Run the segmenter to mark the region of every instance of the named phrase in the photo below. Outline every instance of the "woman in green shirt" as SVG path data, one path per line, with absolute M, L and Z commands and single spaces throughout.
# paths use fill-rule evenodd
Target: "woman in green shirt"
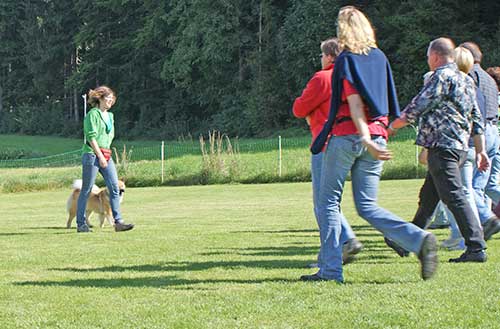
M 77 206 L 77 232 L 92 232 L 85 221 L 85 214 L 88 197 L 94 184 L 96 177 L 98 171 L 103 177 L 108 189 L 110 197 L 110 204 L 115 222 L 115 231 L 126 231 L 132 229 L 134 225 L 125 223 L 122 218 L 119 207 L 120 201 L 120 196 L 123 192 L 119 188 L 116 168 L 112 159 L 110 147 L 114 136 L 114 126 L 113 113 L 107 111 L 115 104 L 116 96 L 113 90 L 106 86 L 101 86 L 93 90 L 90 90 L 88 95 L 89 103 L 93 108 L 89 111 L 84 120 L 84 133 L 87 143 L 83 145 L 82 153 L 82 187 Z

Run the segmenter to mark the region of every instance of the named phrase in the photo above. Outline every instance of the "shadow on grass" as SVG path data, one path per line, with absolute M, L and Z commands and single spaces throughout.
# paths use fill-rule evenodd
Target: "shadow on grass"
M 245 248 L 230 248 L 218 249 L 217 251 L 201 253 L 200 255 L 204 256 L 223 255 L 231 255 L 254 256 L 284 256 L 307 255 L 315 255 L 319 250 L 319 242 L 317 246 L 307 246 L 298 247 L 294 246 L 282 247 L 267 247 Z
M 52 226 L 50 227 L 25 227 L 22 229 L 35 230 L 67 230 L 68 232 L 72 229 L 68 229 L 64 226 L 58 226 L 56 227 Z M 76 229 L 75 227 L 74 229 Z
M 0 236 L 17 236 L 28 235 L 31 233 L 27 233 L 13 232 L 2 232 L 4 233 L 0 233 Z
M 281 283 L 293 282 L 297 282 L 299 279 L 281 278 L 257 279 L 208 279 L 204 280 L 188 279 L 182 279 L 175 276 L 160 276 L 156 277 L 127 278 L 105 279 L 80 279 L 64 281 L 31 281 L 15 282 L 14 285 L 21 286 L 36 286 L 49 287 L 53 286 L 60 287 L 86 287 L 109 288 L 132 287 L 154 287 L 158 288 L 165 287 L 173 287 L 177 286 L 181 287 L 202 284 L 259 284 L 271 282 Z
M 184 272 L 189 271 L 202 271 L 217 268 L 229 269 L 248 268 L 281 269 L 304 268 L 307 263 L 306 261 L 296 260 L 286 260 L 282 261 L 274 260 L 261 260 L 257 261 L 219 261 L 197 262 L 169 262 L 154 264 L 123 266 L 112 266 L 92 268 L 78 268 L 74 267 L 62 268 L 52 268 L 49 270 L 59 271 L 82 272 L 124 272 L 128 271 L 143 272 L 168 271 L 180 271 Z

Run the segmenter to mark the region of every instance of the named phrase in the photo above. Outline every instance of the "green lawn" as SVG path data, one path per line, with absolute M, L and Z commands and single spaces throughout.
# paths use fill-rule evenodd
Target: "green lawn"
M 83 236 L 65 228 L 66 216 L 64 208 L 70 190 L 0 194 L 0 328 L 316 328 L 498 328 L 500 319 L 500 238 L 489 241 L 489 261 L 484 264 L 448 264 L 447 259 L 460 253 L 440 251 L 440 268 L 435 278 L 424 282 L 419 278 L 419 264 L 415 256 L 402 259 L 384 245 L 381 235 L 354 214 L 349 183 L 346 188 L 343 210 L 365 247 L 357 261 L 345 267 L 345 285 L 330 282 L 306 283 L 297 281 L 300 275 L 313 272 L 303 267 L 315 259 L 318 248 L 318 235 L 312 214 L 310 183 L 258 185 L 224 185 L 127 189 L 122 209 L 125 217 L 138 225 L 132 232 L 114 233 L 109 226 Z M 421 180 L 382 181 L 380 196 L 380 204 L 409 220 L 415 211 Z M 437 230 L 439 240 L 446 238 L 447 230 Z

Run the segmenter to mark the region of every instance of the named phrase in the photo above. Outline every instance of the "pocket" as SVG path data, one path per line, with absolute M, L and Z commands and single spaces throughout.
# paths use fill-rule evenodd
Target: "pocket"
M 95 163 L 96 159 L 96 155 L 92 153 L 84 153 L 82 157 L 82 165 L 86 165 L 93 166 Z

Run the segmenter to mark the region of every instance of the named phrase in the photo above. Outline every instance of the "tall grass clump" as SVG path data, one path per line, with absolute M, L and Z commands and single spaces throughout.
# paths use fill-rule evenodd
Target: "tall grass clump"
M 129 169 L 129 165 L 131 161 L 132 152 L 132 148 L 127 151 L 126 145 L 124 144 L 121 152 L 117 152 L 117 148 L 113 148 L 114 152 L 116 169 L 117 169 L 118 176 L 124 179 L 128 176 Z
M 215 130 L 208 133 L 208 146 L 205 141 L 204 137 L 200 135 L 200 146 L 202 154 L 201 183 L 203 184 L 226 183 L 236 181 L 236 180 L 240 173 L 240 160 L 237 141 L 234 148 L 229 137 L 225 134 L 221 134 L 221 132 Z

